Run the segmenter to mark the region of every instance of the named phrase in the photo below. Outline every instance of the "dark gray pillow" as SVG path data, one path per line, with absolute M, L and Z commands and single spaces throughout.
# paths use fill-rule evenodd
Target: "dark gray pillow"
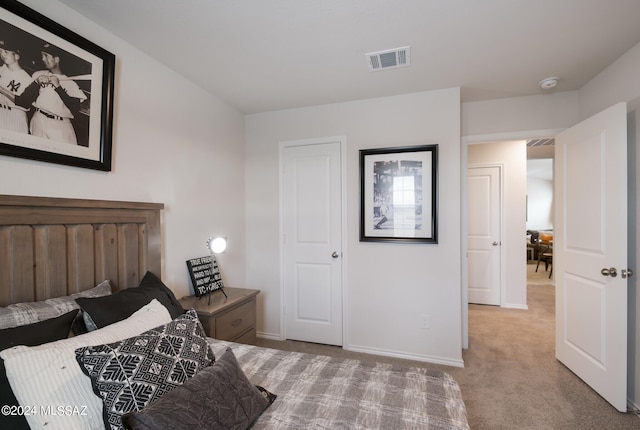
M 125 319 L 155 298 L 166 307 L 173 319 L 183 314 L 184 310 L 171 290 L 153 273 L 147 272 L 137 288 L 128 288 L 107 296 L 94 298 L 79 298 L 75 300 L 86 315 L 88 322 L 87 327 L 90 331 L 95 323 L 95 328 L 100 328 Z
M 230 347 L 211 366 L 206 368 L 180 386 L 145 406 L 140 412 L 130 412 L 122 416 L 122 421 L 126 429 L 133 430 L 168 429 L 178 430 L 219 429 L 239 430 L 249 428 L 253 423 L 277 397 L 265 389 L 251 384 L 239 365 Z

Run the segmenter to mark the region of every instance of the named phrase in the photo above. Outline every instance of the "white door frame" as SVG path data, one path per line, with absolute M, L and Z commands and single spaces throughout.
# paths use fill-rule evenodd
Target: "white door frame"
M 463 258 L 461 266 L 461 289 L 462 343 L 463 349 L 468 349 L 469 345 L 468 291 L 467 249 L 468 251 L 467 236 L 468 233 L 466 223 L 468 215 L 467 200 L 467 176 L 468 154 L 468 145 L 492 141 L 517 140 L 524 140 L 554 136 L 565 129 L 545 129 L 541 130 L 537 130 L 479 135 L 469 135 L 461 137 L 461 216 L 461 254 Z
M 342 272 L 341 276 L 342 288 L 342 348 L 346 349 L 346 345 L 349 345 L 347 334 L 348 319 L 346 318 L 347 300 L 347 266 L 348 262 L 347 231 L 347 202 L 346 197 L 347 193 L 346 156 L 347 140 L 346 136 L 335 136 L 331 137 L 326 137 L 284 141 L 279 142 L 279 239 L 280 277 L 280 340 L 286 340 L 285 308 L 284 310 L 285 297 L 284 266 L 284 245 L 283 241 L 284 231 L 284 220 L 282 215 L 284 206 L 284 177 L 283 173 L 284 159 L 284 150 L 288 147 L 300 146 L 338 142 L 340 144 L 341 198 L 341 205 L 342 209 L 341 217 L 342 253 Z

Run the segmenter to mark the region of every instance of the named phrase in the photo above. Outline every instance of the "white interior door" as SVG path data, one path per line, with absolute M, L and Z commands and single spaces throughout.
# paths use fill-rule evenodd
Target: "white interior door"
M 554 271 L 556 278 L 556 357 L 621 412 L 626 410 L 627 354 L 627 232 L 626 104 L 620 103 L 563 132 L 556 137 L 555 162 L 555 184 L 556 208 L 554 242 Z
M 500 167 L 496 166 L 488 167 L 469 167 L 468 172 L 468 186 L 467 190 L 468 200 L 468 223 L 467 227 L 468 237 L 467 241 L 468 251 L 467 259 L 468 263 L 468 301 L 475 304 L 496 305 L 501 305 L 501 270 L 500 263 L 501 241 L 500 237 L 501 222 Z
M 285 147 L 283 151 L 283 208 L 284 252 L 283 257 L 285 318 L 285 338 L 290 339 L 342 346 L 342 247 L 341 142 L 328 143 Z

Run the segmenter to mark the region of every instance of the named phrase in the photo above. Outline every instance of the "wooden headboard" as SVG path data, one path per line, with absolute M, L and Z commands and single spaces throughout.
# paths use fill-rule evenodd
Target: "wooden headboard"
M 160 214 L 165 205 L 161 203 L 149 203 L 0 195 L 0 307 L 13 303 L 44 300 L 53 297 L 62 296 L 89 289 L 106 279 L 111 281 L 114 291 L 136 286 L 148 270 L 161 277 L 161 239 Z

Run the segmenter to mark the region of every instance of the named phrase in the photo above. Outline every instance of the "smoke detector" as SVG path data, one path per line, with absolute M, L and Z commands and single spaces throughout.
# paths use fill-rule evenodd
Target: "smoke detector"
M 544 90 L 554 88 L 557 84 L 560 78 L 556 77 L 549 77 L 544 79 L 539 82 L 539 86 Z
M 402 67 L 410 65 L 410 46 L 406 46 L 398 48 L 365 54 L 368 60 L 370 71 L 376 71 L 386 69 Z

